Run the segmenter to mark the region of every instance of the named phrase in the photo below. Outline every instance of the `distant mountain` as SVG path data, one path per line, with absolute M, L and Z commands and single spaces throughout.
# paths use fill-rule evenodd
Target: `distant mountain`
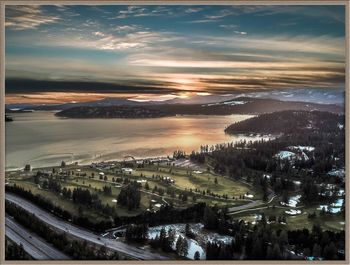
M 99 106 L 93 107 L 89 106 L 75 107 L 61 111 L 56 114 L 58 116 L 72 118 L 145 118 L 143 117 L 151 118 L 180 115 L 220 115 L 243 114 L 255 114 L 268 113 L 286 110 L 324 111 L 338 113 L 344 113 L 344 108 L 340 106 L 332 104 L 318 104 L 302 102 L 289 102 L 272 99 L 268 99 L 244 97 L 234 99 L 215 103 L 199 104 L 158 104 L 160 105 L 149 104 L 137 106 Z
M 176 98 L 164 101 L 150 101 L 140 102 L 135 100 L 115 97 L 111 98 L 105 98 L 100 100 L 94 101 L 74 103 L 56 104 L 7 104 L 5 109 L 47 110 L 62 110 L 74 107 L 87 106 L 93 107 L 102 106 L 134 106 L 157 105 L 167 105 L 178 104 L 182 105 L 211 104 L 224 102 L 232 100 L 236 100 L 243 97 L 255 99 L 270 99 L 291 102 L 304 102 L 320 104 L 334 104 L 340 106 L 344 106 L 345 91 L 341 89 L 289 89 L 252 92 L 238 92 L 230 94 L 197 95 L 189 98 Z
M 23 103 L 20 103 L 16 104 L 5 104 L 5 108 L 9 110 L 11 109 L 16 110 L 24 109 L 34 107 L 32 106 L 36 106 L 33 104 Z
M 105 99 L 95 101 L 83 102 L 75 103 L 53 104 L 10 104 L 6 105 L 6 109 L 11 109 L 34 110 L 62 110 L 69 109 L 75 107 L 89 106 L 93 107 L 102 106 L 118 106 L 125 105 L 132 106 L 145 105 L 145 103 L 142 103 L 122 98 L 103 98 Z

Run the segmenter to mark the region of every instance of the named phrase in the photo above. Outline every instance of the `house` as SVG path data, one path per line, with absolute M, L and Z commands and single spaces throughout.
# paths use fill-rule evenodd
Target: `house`
M 135 182 L 140 183 L 143 184 L 141 183 L 146 183 L 148 181 L 143 179 L 142 180 L 138 180 Z
M 122 170 L 121 168 L 122 172 L 129 173 L 133 172 L 133 169 L 129 168 L 122 168 Z

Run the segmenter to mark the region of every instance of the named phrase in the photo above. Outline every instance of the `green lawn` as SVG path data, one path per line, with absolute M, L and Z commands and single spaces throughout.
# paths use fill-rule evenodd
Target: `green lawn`
M 68 211 L 73 214 L 78 212 L 79 210 L 79 206 L 71 201 L 69 201 L 65 199 L 61 196 L 54 193 L 50 191 L 39 189 L 37 185 L 31 182 L 23 181 L 16 181 L 16 185 L 20 186 L 26 189 L 27 190 L 31 190 L 33 194 L 38 194 L 48 199 L 56 205 L 63 209 Z M 98 221 L 103 220 L 104 218 L 99 212 L 83 207 L 85 215 L 93 220 Z
M 124 216 L 136 215 L 148 209 L 151 199 L 158 203 L 164 203 L 163 199 L 177 207 L 186 207 L 196 202 L 204 202 L 211 205 L 228 206 L 244 205 L 248 201 L 238 200 L 238 197 L 247 193 L 253 194 L 255 199 L 260 199 L 260 193 L 243 183 L 221 176 L 216 176 L 209 172 L 195 173 L 191 170 L 184 168 L 168 166 L 147 165 L 143 168 L 134 168 L 132 174 L 120 173 L 120 167 L 112 170 L 103 170 L 107 177 L 107 181 L 100 180 L 99 175 L 100 171 L 91 167 L 74 165 L 66 167 L 64 170 L 74 171 L 74 174 L 70 174 L 65 181 L 61 179 L 61 185 L 68 188 L 83 187 L 97 193 L 103 204 L 108 204 L 111 206 L 115 206 L 119 215 Z M 119 177 L 128 178 L 131 180 L 147 179 L 150 190 L 146 191 L 143 184 L 141 200 L 141 206 L 138 210 L 129 211 L 125 208 L 119 206 L 111 200 L 116 199 L 121 189 L 121 183 L 113 182 L 112 184 L 112 179 Z M 51 200 L 57 202 L 69 211 L 76 212 L 78 207 L 71 202 L 49 191 L 39 189 L 32 181 L 30 177 L 23 177 L 20 172 L 11 174 L 11 182 L 15 182 L 19 185 L 36 193 L 40 193 Z M 198 189 L 200 193 L 193 193 L 197 201 L 193 201 L 192 196 L 189 194 L 187 201 L 182 201 L 178 196 L 185 191 Z M 152 178 L 153 174 L 172 178 L 176 184 L 167 184 L 158 179 Z M 229 200 L 202 194 L 202 191 L 207 191 L 208 189 L 215 194 L 221 195 L 228 195 Z M 155 186 L 164 190 L 166 192 L 161 196 L 151 194 Z M 112 195 L 107 195 L 102 192 L 103 186 L 110 186 L 112 189 Z M 175 193 L 175 198 L 166 193 L 167 189 L 172 189 Z M 52 170 L 52 167 L 39 170 Z M 57 173 L 60 169 L 56 167 Z M 80 176 L 85 173 L 87 176 Z M 35 174 L 35 169 L 31 174 Z M 94 174 L 94 178 L 88 178 L 92 176 Z M 235 200 L 231 199 L 234 195 Z M 217 183 L 214 182 L 217 177 Z
M 255 221 L 255 215 L 264 213 L 267 219 L 270 216 L 286 216 L 287 225 L 285 226 L 282 225 L 281 228 L 285 227 L 291 230 L 303 229 L 305 228 L 311 230 L 314 224 L 318 224 L 324 229 L 336 231 L 343 230 L 345 225 L 340 223 L 345 221 L 343 217 L 338 214 L 332 214 L 323 216 L 319 216 L 320 212 L 317 208 L 317 206 L 311 206 L 298 209 L 302 210 L 302 214 L 293 216 L 284 213 L 287 208 L 275 208 L 271 207 L 267 209 L 253 210 L 237 214 L 231 215 L 232 219 L 242 219 L 250 222 Z M 308 214 L 313 212 L 317 212 L 317 217 L 313 219 L 308 218 Z
M 252 190 L 252 188 L 245 184 L 222 176 L 212 174 L 208 172 L 204 172 L 200 174 L 189 170 L 176 168 L 172 168 L 171 173 L 169 172 L 169 168 L 160 167 L 161 171 L 157 171 L 156 168 L 144 168 L 135 170 L 132 175 L 136 177 L 140 176 L 141 173 L 148 178 L 152 177 L 152 175 L 159 175 L 164 177 L 168 177 L 172 178 L 175 182 L 175 186 L 183 190 L 193 190 L 198 189 L 202 191 L 208 189 L 216 194 L 222 195 L 227 194 L 231 199 L 233 196 L 237 197 L 242 196 L 248 192 L 251 194 L 255 195 L 254 200 L 259 195 L 256 191 Z M 217 178 L 217 185 L 215 182 L 215 178 Z

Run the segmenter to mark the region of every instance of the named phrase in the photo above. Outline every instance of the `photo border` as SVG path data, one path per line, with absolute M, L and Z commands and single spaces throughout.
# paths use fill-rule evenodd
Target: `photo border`
M 0 1 L 0 46 L 1 54 L 0 59 L 1 63 L 0 68 L 0 178 L 1 176 L 0 185 L 0 264 L 100 264 L 198 264 L 311 264 L 350 264 L 349 227 L 349 197 L 350 186 L 349 179 L 349 126 L 350 122 L 349 111 L 349 94 L 350 90 L 349 85 L 349 7 L 349 1 L 345 0 L 336 1 L 316 0 L 303 1 L 303 0 L 288 1 L 278 0 L 265 1 L 255 0 L 246 1 L 242 0 L 230 1 L 201 0 L 191 1 L 180 0 L 174 1 L 166 0 L 140 1 L 136 0 L 124 1 L 107 0 L 99 1 L 69 1 L 65 0 L 55 1 L 44 0 L 30 1 L 24 1 L 8 0 L 6 1 Z M 345 260 L 339 261 L 324 261 L 286 260 L 269 261 L 267 260 L 232 260 L 194 261 L 178 260 L 156 261 L 124 261 L 120 260 L 108 261 L 73 260 L 63 261 L 42 261 L 38 260 L 28 261 L 6 261 L 5 258 L 5 198 L 5 99 L 5 6 L 8 5 L 48 5 L 52 4 L 73 5 L 345 5 L 345 58 L 346 62 L 345 73 L 345 149 L 345 169 L 346 173 L 345 180 L 345 198 L 346 202 L 345 231 Z

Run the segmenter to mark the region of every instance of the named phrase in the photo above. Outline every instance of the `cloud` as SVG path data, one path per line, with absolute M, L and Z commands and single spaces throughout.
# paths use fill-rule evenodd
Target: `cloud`
M 298 68 L 302 67 L 307 68 L 314 66 L 314 62 L 308 63 L 304 61 L 296 62 L 282 62 L 284 61 L 276 62 L 255 62 L 233 61 L 194 60 L 174 59 L 158 59 L 155 58 L 151 59 L 145 59 L 133 60 L 129 63 L 133 65 L 144 66 L 160 67 L 181 68 L 214 68 L 247 69 L 267 69 L 271 70 L 278 69 L 291 69 Z M 339 65 L 336 63 L 329 63 L 325 65 Z
M 133 17 L 146 17 L 159 16 L 163 16 L 174 15 L 173 11 L 169 8 L 165 6 L 151 6 L 153 7 L 147 6 L 127 6 L 127 8 L 118 12 L 117 16 L 111 17 L 108 19 L 121 19 Z
M 55 23 L 61 18 L 56 15 L 51 15 L 44 12 L 41 8 L 41 6 L 35 5 L 7 5 L 5 12 L 5 26 L 13 30 L 21 30 L 36 29 L 42 25 L 50 24 Z
M 232 24 L 223 24 L 219 25 L 219 27 L 227 29 L 235 29 L 239 27 L 238 25 Z
M 253 9 L 249 11 L 244 5 L 240 11 L 247 13 L 255 13 L 259 12 L 258 16 L 266 16 L 282 14 L 288 14 L 296 16 L 303 16 L 317 18 L 321 18 L 327 21 L 332 21 L 344 23 L 345 19 L 345 9 L 343 14 L 338 12 L 333 9 L 331 9 L 326 6 L 317 6 L 313 7 L 312 12 L 305 6 L 301 6 L 295 5 L 286 7 L 286 6 L 274 6 L 257 6 L 255 10 Z
M 155 32 L 147 31 L 138 31 L 134 32 L 121 36 L 112 34 L 108 34 L 99 32 L 98 37 L 102 37 L 93 41 L 88 39 L 79 41 L 83 46 L 96 48 L 104 50 L 122 50 L 148 48 L 155 47 L 152 45 L 157 45 L 160 43 L 173 40 L 175 38 L 169 35 Z
M 337 10 L 330 8 L 326 5 L 309 6 L 303 5 L 243 5 L 236 5 L 231 7 L 231 15 L 253 14 L 257 16 L 270 16 L 274 15 L 287 14 L 295 16 L 299 16 L 324 18 L 339 22 L 344 22 L 344 18 L 345 12 L 342 14 Z M 310 12 L 310 7 L 312 8 L 312 12 Z
M 245 36 L 213 37 L 204 35 L 178 36 L 170 32 L 161 32 L 141 31 L 118 35 L 94 30 L 89 36 L 80 36 L 76 38 L 69 36 L 61 36 L 51 39 L 53 47 L 71 47 L 122 52 L 123 56 L 117 60 L 111 60 L 102 62 L 91 60 L 76 60 L 68 58 L 45 58 L 17 56 L 7 56 L 6 65 L 6 76 L 16 78 L 25 76 L 29 78 L 35 76 L 42 79 L 90 80 L 101 80 L 126 84 L 140 85 L 144 87 L 154 86 L 182 91 L 197 90 L 213 91 L 218 92 L 240 89 L 257 89 L 300 86 L 312 87 L 314 85 L 324 87 L 344 84 L 345 63 L 344 58 L 345 49 L 344 44 L 344 38 L 337 38 L 330 36 L 299 36 L 295 37 L 286 35 L 266 36 Z M 197 42 L 186 47 L 179 47 L 175 43 L 190 43 L 194 38 Z
M 345 10 L 343 13 L 339 13 L 338 10 L 331 9 L 326 6 L 312 6 L 312 12 L 310 12 L 310 6 L 306 6 L 290 5 L 287 6 L 283 5 L 232 5 L 234 6 L 229 6 L 214 13 L 209 15 L 205 15 L 201 18 L 188 22 L 191 23 L 207 23 L 216 22 L 220 21 L 226 17 L 235 16 L 247 15 L 262 16 L 270 16 L 284 14 L 296 16 L 301 16 L 315 18 L 322 18 L 326 22 L 337 22 L 344 23 L 345 19 Z
M 148 29 L 146 28 L 145 28 L 139 25 L 131 24 L 129 25 L 119 25 L 114 28 L 114 31 L 121 32 L 128 32 L 135 31 L 143 29 Z
M 287 52 L 296 54 L 299 53 L 320 54 L 337 55 L 344 58 L 345 50 L 345 42 L 344 37 L 336 37 L 328 35 L 317 36 L 307 35 L 290 36 L 290 35 L 285 34 L 283 35 L 261 35 L 247 36 L 244 38 L 233 36 L 218 37 L 204 36 L 201 39 L 203 43 L 207 42 L 216 47 L 236 49 L 241 48 L 242 50 L 259 51 L 270 51 L 271 53 L 282 52 Z
M 242 35 L 247 35 L 247 32 L 239 31 L 233 31 L 234 33 Z
M 161 88 L 157 87 L 157 84 L 149 83 L 148 86 L 136 85 L 129 85 L 117 83 L 109 82 L 110 83 L 104 82 L 82 81 L 63 81 L 59 80 L 55 81 L 49 80 L 20 79 L 19 79 L 8 79 L 5 81 L 6 91 L 7 94 L 31 93 L 50 92 L 75 92 L 98 93 L 130 93 L 134 94 L 143 93 L 150 93 L 154 94 L 163 93 L 172 93 L 177 91 L 173 89 Z
M 192 24 L 201 23 L 210 23 L 217 22 L 217 20 L 209 19 L 200 19 L 196 20 L 187 21 L 184 23 L 192 23 L 190 24 L 194 23 Z
M 221 10 L 214 14 L 210 15 L 205 15 L 205 18 L 213 20 L 223 19 L 222 18 L 235 14 L 236 14 L 232 9 L 221 9 Z
M 231 9 L 222 9 L 219 11 L 209 15 L 207 14 L 202 17 L 202 18 L 195 20 L 188 21 L 185 23 L 211 23 L 220 21 L 224 18 L 231 15 L 235 14 L 235 12 Z
M 321 87 L 344 85 L 345 62 L 345 41 L 343 36 L 338 37 L 326 27 L 322 31 L 324 35 L 316 32 L 306 35 L 293 31 L 281 33 L 267 29 L 256 31 L 250 27 L 249 31 L 229 17 L 247 13 L 255 14 L 251 18 L 262 15 L 269 15 L 269 12 L 281 12 L 282 7 L 276 8 L 272 6 L 225 6 L 223 10 L 205 8 L 205 12 L 201 12 L 197 7 L 187 6 L 119 6 L 117 12 L 114 7 L 103 12 L 98 9 L 88 10 L 97 12 L 86 14 L 77 8 L 58 6 L 61 11 L 53 14 L 58 19 L 25 26 L 17 24 L 10 25 L 7 17 L 7 26 L 22 29 L 32 27 L 40 29 L 34 32 L 17 32 L 6 37 L 6 66 L 6 77 L 48 80 L 86 81 L 114 82 L 120 85 L 141 87 L 142 89 L 153 88 L 175 91 L 191 91 L 213 93 L 236 90 L 287 87 L 299 87 L 317 85 Z M 210 27 L 201 27 L 192 25 L 194 29 L 181 27 L 169 18 L 180 10 L 184 17 L 192 13 L 200 13 L 183 20 L 186 23 L 218 23 Z M 51 18 L 46 13 L 44 7 L 36 6 L 23 7 L 19 5 L 22 16 Z M 144 17 L 163 16 L 161 25 L 156 25 L 148 19 L 130 19 L 131 23 L 126 18 Z M 81 12 L 79 17 L 71 19 L 63 14 L 69 11 Z M 55 27 L 38 27 L 59 21 Z M 105 17 L 114 15 L 115 21 L 109 21 Z M 12 23 L 19 15 L 12 12 Z M 275 19 L 276 23 L 294 21 Z
M 292 22 L 279 23 L 278 25 L 283 26 L 293 26 L 298 25 L 298 22 L 294 22 L 290 21 Z
M 185 13 L 196 13 L 203 10 L 203 8 L 198 8 L 190 7 L 192 8 L 187 8 L 185 11 Z
M 16 42 L 26 41 L 30 42 L 32 46 L 59 47 L 80 48 L 84 49 L 99 50 L 122 51 L 135 52 L 140 51 L 165 49 L 165 43 L 169 43 L 183 39 L 183 37 L 170 32 L 158 32 L 147 30 L 147 28 L 139 29 L 135 26 L 126 27 L 123 25 L 117 29 L 124 31 L 113 31 L 113 29 L 92 26 L 85 30 L 79 33 L 75 32 L 56 31 L 54 35 L 51 35 L 46 38 L 37 38 L 37 35 L 22 37 L 20 35 L 11 39 Z M 97 30 L 91 30 L 93 29 L 99 29 Z M 132 31 L 131 29 L 136 29 Z
M 96 37 L 97 36 L 104 37 L 105 35 L 105 34 L 99 31 L 97 31 L 93 33 Z
M 236 29 L 240 26 L 232 24 L 221 24 L 223 25 L 219 25 L 219 27 L 230 30 L 231 29 Z M 233 32 L 237 34 L 243 35 L 247 35 L 247 32 L 235 30 Z

